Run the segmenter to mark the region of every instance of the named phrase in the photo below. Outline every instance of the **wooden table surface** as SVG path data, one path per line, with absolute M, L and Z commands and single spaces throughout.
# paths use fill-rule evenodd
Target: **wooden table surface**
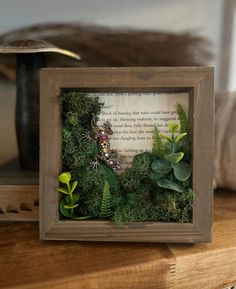
M 19 288 L 82 289 L 105 289 L 109 288 L 114 289 L 134 289 L 138 288 L 143 289 L 161 288 L 192 289 L 219 289 L 236 284 L 236 192 L 215 192 L 215 202 L 213 236 L 213 242 L 208 244 L 187 245 L 175 244 L 105 243 L 81 242 L 43 241 L 39 240 L 37 223 L 21 224 L 0 224 L 0 288 Z

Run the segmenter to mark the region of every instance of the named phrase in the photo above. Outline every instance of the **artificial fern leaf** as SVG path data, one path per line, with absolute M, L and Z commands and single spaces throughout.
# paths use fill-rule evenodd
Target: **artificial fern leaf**
M 104 185 L 103 192 L 101 206 L 100 217 L 103 218 L 107 218 L 111 217 L 112 214 L 111 209 L 111 198 L 110 189 L 109 185 L 107 181 L 106 180 Z
M 176 110 L 177 108 L 177 113 L 179 117 L 180 121 L 180 133 L 181 133 L 179 137 L 184 134 L 186 135 L 182 141 L 182 148 L 186 158 L 187 159 L 191 158 L 190 157 L 191 139 L 191 135 L 189 121 L 188 117 L 183 107 L 180 103 L 177 103 Z
M 162 157 L 164 154 L 164 150 L 160 135 L 160 133 L 157 127 L 155 126 L 154 130 L 153 131 L 153 142 L 152 153 L 156 155 L 158 157 Z
M 188 133 L 189 131 L 189 124 L 188 117 L 183 107 L 180 103 L 177 103 L 177 113 L 179 117 L 180 121 L 180 132 L 183 133 Z

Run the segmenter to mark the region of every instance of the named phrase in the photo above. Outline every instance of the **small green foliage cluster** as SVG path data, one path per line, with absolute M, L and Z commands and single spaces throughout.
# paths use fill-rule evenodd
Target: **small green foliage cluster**
M 178 133 L 180 129 L 180 125 L 176 123 L 170 123 L 168 127 L 171 136 L 158 132 L 156 128 L 154 136 L 157 140 L 153 139 L 155 144 L 158 142 L 161 149 L 161 154 L 155 150 L 154 152 L 156 159 L 152 162 L 151 167 L 156 179 L 156 181 L 159 187 L 172 190 L 177 192 L 184 193 L 186 189 L 184 185 L 191 175 L 191 167 L 189 163 L 183 160 L 185 154 L 181 150 L 181 141 L 186 137 L 187 133 Z
M 62 159 L 63 163 L 63 171 L 71 171 L 72 181 L 79 180 L 77 187 L 80 194 L 80 205 L 75 208 L 65 206 L 72 206 L 77 203 L 66 195 L 68 203 L 63 203 L 61 211 L 63 216 L 73 218 L 75 209 L 78 216 L 88 216 L 95 218 L 111 219 L 116 224 L 133 221 L 156 221 L 191 222 L 192 214 L 193 193 L 191 188 L 190 139 L 191 141 L 188 117 L 181 105 L 177 103 L 177 111 L 180 121 L 180 125 L 175 123 L 169 125 L 169 134 L 162 134 L 156 127 L 153 132 L 153 152 L 145 152 L 135 156 L 131 167 L 127 168 L 121 173 L 117 174 L 105 162 L 99 162 L 97 169 L 92 169 L 91 163 L 99 152 L 99 146 L 94 137 L 99 114 L 103 105 L 97 97 L 91 97 L 84 93 L 74 91 L 72 92 L 64 92 L 60 98 L 62 107 L 63 137 Z
M 89 216 L 87 216 L 79 217 L 74 210 L 76 208 L 79 206 L 79 201 L 80 195 L 77 193 L 75 193 L 75 190 L 79 182 L 75 181 L 71 184 L 70 185 L 71 178 L 71 174 L 68 172 L 64 172 L 59 175 L 59 181 L 63 186 L 57 188 L 57 191 L 65 195 L 61 200 L 59 206 L 61 214 L 65 217 L 74 219 L 81 220 L 89 218 Z

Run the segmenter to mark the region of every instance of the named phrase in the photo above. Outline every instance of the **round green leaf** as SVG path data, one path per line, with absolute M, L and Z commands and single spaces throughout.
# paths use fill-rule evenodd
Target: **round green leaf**
M 159 187 L 164 188 L 178 192 L 184 192 L 184 190 L 181 185 L 178 184 L 172 181 L 165 178 L 164 178 L 157 180 L 157 183 Z
M 68 184 L 69 183 L 71 179 L 71 175 L 70 172 L 64 172 L 59 175 L 59 180 L 61 183 Z
M 171 164 L 175 164 L 177 163 L 183 158 L 184 154 L 183 152 L 179 152 L 177 153 L 172 153 L 164 155 L 164 159 L 171 163 Z
M 171 170 L 171 166 L 166 160 L 162 159 L 158 160 L 156 160 L 152 162 L 151 166 L 152 170 L 162 176 L 168 174 Z
M 174 168 L 174 174 L 177 179 L 181 181 L 186 181 L 191 175 L 191 168 L 189 164 L 183 161 L 180 162 L 175 165 L 174 164 L 173 170 Z
M 65 198 L 65 203 L 68 205 L 72 203 L 73 202 L 70 195 L 67 195 Z
M 171 143 L 167 141 L 164 143 L 164 145 L 165 153 L 167 154 L 174 153 L 180 150 L 180 144 L 178 143 Z
M 72 198 L 71 200 L 71 195 L 67 195 L 65 198 L 65 201 L 66 205 L 72 205 L 76 204 L 79 200 L 80 196 L 80 194 L 74 193 L 73 195 L 72 193 Z
M 66 209 L 65 206 L 66 204 L 67 206 L 66 198 L 63 198 L 60 203 L 60 206 L 59 206 L 61 214 L 65 217 L 70 218 L 71 216 L 71 210 Z
M 173 143 L 168 141 L 165 141 L 164 144 L 164 152 L 167 154 L 172 152 L 172 150 L 173 146 L 172 148 Z
M 78 202 L 80 198 L 80 194 L 73 193 L 75 194 L 72 195 L 73 201 L 74 204 Z
M 180 130 L 180 125 L 177 123 L 169 123 L 168 128 L 168 129 L 171 133 L 175 133 Z

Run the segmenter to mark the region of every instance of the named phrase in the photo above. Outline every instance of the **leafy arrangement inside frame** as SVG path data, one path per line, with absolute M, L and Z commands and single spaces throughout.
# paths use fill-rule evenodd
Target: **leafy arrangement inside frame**
M 191 222 L 192 218 L 193 190 L 192 190 L 190 154 L 191 150 L 191 133 L 188 118 L 181 104 L 177 104 L 177 112 L 181 123 L 169 123 L 169 134 L 163 134 L 155 127 L 153 134 L 153 147 L 151 152 L 145 152 L 135 155 L 131 167 L 125 169 L 120 173 L 115 172 L 121 168 L 122 157 L 115 151 L 110 148 L 109 136 L 112 132 L 111 126 L 106 122 L 102 128 L 97 127 L 98 118 L 103 106 L 98 97 L 91 96 L 86 93 L 72 91 L 63 93 L 60 98 L 62 108 L 63 136 L 62 163 L 64 172 L 59 175 L 60 186 L 57 190 L 63 194 L 60 204 L 60 213 L 67 218 L 81 220 L 89 218 L 96 219 L 109 219 L 118 225 L 126 222 L 145 221 L 184 222 Z

